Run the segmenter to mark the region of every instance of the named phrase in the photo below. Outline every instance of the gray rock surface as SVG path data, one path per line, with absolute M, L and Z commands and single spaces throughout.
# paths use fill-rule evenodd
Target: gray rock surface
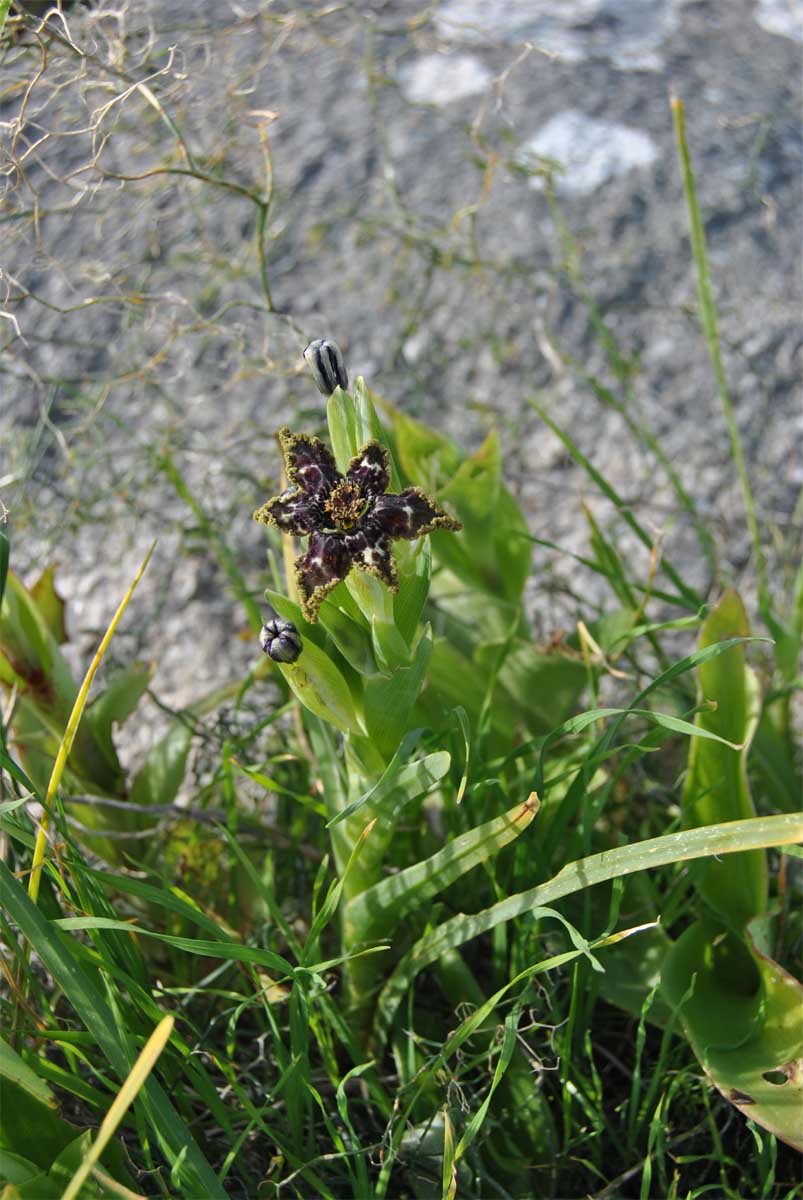
M 801 177 L 799 5 L 749 0 L 455 0 L 429 5 L 404 1 L 344 4 L 101 2 L 55 14 L 38 34 L 11 18 L 12 41 L 3 50 L 2 157 L 0 496 L 10 511 L 14 563 L 28 576 L 55 555 L 72 614 L 73 654 L 84 662 L 153 538 L 160 544 L 113 653 L 157 658 L 159 694 L 176 707 L 244 671 L 260 654 L 205 535 L 158 465 L 166 448 L 258 595 L 266 583 L 264 532 L 250 515 L 277 484 L 279 461 L 272 433 L 283 421 L 321 427 L 324 412 L 299 356 L 311 336 L 334 336 L 344 349 L 350 373 L 473 449 L 496 423 L 507 451 L 507 478 L 526 509 L 533 533 L 577 554 L 588 549 L 582 499 L 646 574 L 647 557 L 527 403 L 533 397 L 564 427 L 662 542 L 665 554 L 702 587 L 711 573 L 663 469 L 633 438 L 621 414 L 602 404 L 583 376 L 589 373 L 624 397 L 592 327 L 584 288 L 635 367 L 627 411 L 654 432 L 721 543 L 725 576 L 750 588 L 749 540 L 713 373 L 694 317 L 695 285 L 668 95 L 682 96 L 709 246 L 728 378 L 771 557 L 788 561 L 803 470 L 800 300 Z M 537 548 L 528 605 L 540 632 L 572 624 L 578 605 L 605 599 L 596 582 L 568 557 Z M 566 272 L 559 227 L 541 181 L 554 166 L 561 216 L 574 238 L 582 285 Z M 257 249 L 260 208 L 271 177 L 264 282 Z

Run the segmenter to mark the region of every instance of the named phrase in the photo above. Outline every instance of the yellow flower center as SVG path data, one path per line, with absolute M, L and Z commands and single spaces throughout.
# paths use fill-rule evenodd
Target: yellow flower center
M 357 486 L 344 481 L 334 487 L 325 503 L 325 507 L 337 529 L 342 530 L 348 530 L 352 528 L 362 515 L 366 507 L 366 503 Z

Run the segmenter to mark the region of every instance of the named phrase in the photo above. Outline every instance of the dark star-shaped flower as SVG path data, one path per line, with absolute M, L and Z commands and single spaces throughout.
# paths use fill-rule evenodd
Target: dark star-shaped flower
M 388 451 L 376 441 L 369 441 L 350 462 L 344 476 L 339 473 L 330 450 L 318 439 L 282 428 L 277 436 L 284 455 L 289 488 L 268 501 L 253 514 L 256 521 L 299 536 L 310 535 L 307 550 L 295 561 L 295 575 L 302 611 L 307 620 L 315 623 L 323 598 L 355 567 L 374 575 L 394 591 L 398 591 L 398 579 L 391 544 L 396 539 L 413 539 L 438 529 L 459 530 L 462 526 L 414 486 L 396 494 L 388 494 L 390 467 Z

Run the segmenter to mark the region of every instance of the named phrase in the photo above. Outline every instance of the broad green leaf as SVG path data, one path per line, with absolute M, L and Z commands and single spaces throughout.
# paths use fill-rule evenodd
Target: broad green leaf
M 478 539 L 490 533 L 490 526 L 495 519 L 500 487 L 501 463 L 501 450 L 498 431 L 492 430 L 475 453 L 464 459 L 450 480 L 439 489 L 439 500 L 447 503 L 457 511 L 464 525 L 468 543 L 478 548 L 482 545 Z M 489 545 L 483 545 L 482 550 L 487 553 Z
M 32 1161 L 39 1170 L 47 1170 L 55 1158 L 75 1137 L 80 1130 L 62 1118 L 51 1102 L 44 1103 L 28 1089 L 15 1080 L 5 1077 L 0 1082 L 0 1150 L 12 1152 Z
M 326 645 L 324 634 L 328 634 L 343 659 L 342 665 L 339 661 L 337 667 L 346 665 L 363 674 L 373 674 L 377 669 L 365 620 L 351 598 L 347 588 L 341 583 L 327 596 L 320 608 L 317 622 L 313 624 L 304 619 L 297 603 L 278 592 L 271 592 L 270 587 L 265 593 L 265 599 L 284 620 L 292 620 L 305 645 L 312 641 L 325 651 Z
M 291 663 L 281 663 L 277 665 L 291 689 L 304 707 L 342 732 L 363 733 L 363 724 L 347 681 L 328 655 L 317 644 L 307 640 L 298 661 Z
M 46 1194 L 44 1187 L 44 1172 L 29 1159 L 8 1150 L 0 1149 L 0 1182 L 5 1188 L 9 1185 L 13 1185 L 18 1190 L 21 1186 L 37 1178 L 43 1181 L 42 1200 Z M 23 1190 L 19 1190 L 9 1196 L 9 1200 L 16 1200 L 16 1196 L 25 1194 Z M 54 1200 L 60 1195 L 54 1184 L 53 1193 Z M 8 1194 L 5 1190 L 2 1194 L 5 1199 Z
M 519 505 L 503 483 L 499 490 L 494 531 L 494 548 L 499 575 L 503 583 L 502 592 L 505 597 L 515 603 L 519 602 L 529 575 L 532 555 L 532 546 L 526 519 Z
M 339 471 L 345 472 L 351 458 L 355 456 L 360 448 L 360 435 L 357 412 L 354 400 L 350 393 L 338 387 L 330 396 L 327 402 L 327 418 L 332 449 Z
M 715 709 L 698 713 L 694 721 L 700 731 L 745 747 L 736 753 L 717 740 L 697 738 L 691 742 L 683 801 L 683 824 L 692 827 L 748 818 L 755 812 L 747 785 L 746 765 L 747 749 L 758 719 L 759 699 L 756 679 L 744 662 L 744 646 L 736 646 L 699 666 L 700 701 L 714 702 Z M 764 910 L 767 892 L 766 866 L 763 853 L 757 852 L 720 863 L 714 860 L 695 866 L 692 874 L 700 893 L 730 928 L 740 931 L 749 919 Z M 736 593 L 729 590 L 706 620 L 699 641 L 701 651 L 735 636 L 749 637 L 749 627 L 742 603 Z
M 451 712 L 458 706 L 464 709 L 474 730 L 478 726 L 490 674 L 484 666 L 469 659 L 455 647 L 449 639 L 439 636 L 434 641 L 427 682 L 428 686 L 422 698 L 425 710 L 434 723 L 447 723 Z M 504 689 L 497 684 L 488 715 L 492 729 L 509 743 L 517 726 L 523 721 L 524 715 Z
M 44 966 L 106 1056 L 120 1080 L 126 1077 L 135 1057 L 121 1036 L 115 1016 L 92 977 L 77 962 L 69 939 L 42 915 L 4 863 L 0 859 L 0 901 L 27 941 L 33 945 Z M 177 1180 L 186 1194 L 208 1196 L 212 1200 L 225 1200 L 225 1194 L 214 1173 L 158 1082 L 152 1078 L 146 1082 L 141 1099 L 155 1138 L 177 1176 Z
M 57 1109 L 56 1099 L 48 1086 L 31 1068 L 4 1039 L 0 1038 L 0 1081 L 16 1084 L 31 1095 L 37 1102 L 53 1110 Z
M 81 1189 L 81 1200 L 116 1200 L 121 1193 L 115 1181 L 128 1189 L 134 1185 L 123 1165 L 120 1148 L 115 1142 L 104 1150 L 101 1160 L 104 1169 L 112 1176 L 108 1183 L 95 1173 L 85 1181 Z M 59 1195 L 63 1200 L 68 1194 L 68 1185 L 84 1159 L 90 1152 L 92 1144 L 92 1131 L 86 1130 L 81 1132 L 63 1149 L 50 1166 L 47 1176 L 48 1181 L 59 1185 Z M 32 1186 L 31 1195 L 37 1195 Z
M 377 1037 L 383 1042 L 403 995 L 417 974 L 446 951 L 537 907 L 611 879 L 638 871 L 678 862 L 803 841 L 803 814 L 783 814 L 688 830 L 605 851 L 568 864 L 549 881 L 505 899 L 476 914 L 458 914 L 419 940 L 399 963 L 381 993 L 376 1014 Z
M 410 666 L 398 667 L 390 677 L 377 676 L 366 680 L 364 694 L 366 728 L 369 736 L 387 761 L 391 759 L 407 729 L 408 721 L 422 685 L 429 661 L 432 648 L 431 630 L 427 627 L 417 643 Z
M 409 666 L 412 660 L 410 648 L 394 622 L 378 619 L 374 616 L 371 621 L 371 638 L 374 650 L 374 655 L 382 673 L 390 676 L 398 667 Z
M 352 932 L 349 936 L 350 944 L 379 937 L 390 937 L 400 921 L 410 912 L 420 907 L 474 867 L 494 856 L 500 849 L 514 840 L 530 825 L 539 807 L 534 793 L 527 802 L 515 806 L 502 815 L 456 837 L 436 854 L 386 878 L 353 898 L 344 909 L 344 921 Z
M 29 592 L 14 572 L 8 570 L 0 617 L 0 647 L 15 672 L 23 682 L 33 683 L 36 678 L 49 675 L 53 656 L 51 648 L 55 641 Z
M 20 702 L 15 724 L 15 734 L 24 726 L 25 738 L 18 738 L 23 748 L 21 752 L 26 769 L 44 787 L 67 725 L 79 690 L 60 648 L 32 597 L 13 571 L 9 570 L 0 615 L 0 682 L 17 685 L 20 690 Z M 67 766 L 78 786 L 74 790 L 121 795 L 123 780 L 117 757 L 101 744 L 90 724 L 82 722 L 75 731 Z
M 432 551 L 430 537 L 424 537 L 413 543 L 401 541 L 394 544 L 394 553 L 397 564 L 399 580 L 399 592 L 394 596 L 393 609 L 396 626 L 409 645 L 413 643 L 430 588 Z
M 684 932 L 668 954 L 663 971 L 663 990 L 676 1009 L 695 1054 L 713 1083 L 741 1113 L 799 1150 L 803 1151 L 803 987 L 776 963 L 730 933 L 723 938 L 720 925 L 699 921 Z
M 453 443 L 427 426 L 415 420 L 384 401 L 379 401 L 381 407 L 390 419 L 394 446 L 399 463 L 405 477 L 431 495 L 453 476 L 460 466 L 462 456 Z
M 540 650 L 529 640 L 514 638 L 511 643 L 498 676 L 499 682 L 519 709 L 531 733 L 547 732 L 566 719 L 588 682 L 588 671 L 581 658 L 557 649 L 553 651 Z M 498 649 L 498 645 L 489 645 L 478 649 L 477 659 L 486 669 L 490 666 Z
M 57 644 L 61 644 L 68 640 L 65 625 L 65 602 L 62 596 L 56 590 L 54 578 L 55 566 L 50 564 L 29 589 L 30 595 L 37 608 L 39 613 Z
M 393 805 L 398 804 L 399 796 L 403 797 L 405 803 L 428 790 L 448 772 L 451 760 L 448 752 L 437 752 L 426 756 L 422 759 L 403 765 L 420 737 L 420 731 L 410 731 L 405 736 L 379 780 L 366 792 L 339 812 L 328 823 L 328 827 L 334 826 L 349 818 L 367 805 L 367 815 L 372 818 L 382 811 L 383 806 L 389 803 L 389 797 L 393 797 Z
M 134 661 L 112 676 L 103 691 L 87 708 L 85 718 L 91 721 L 99 735 L 110 738 L 112 723 L 122 724 L 135 709 L 153 677 L 154 664 Z
M 803 784 L 788 743 L 775 726 L 770 712 L 765 710 L 760 719 L 751 744 L 749 762 L 756 772 L 759 788 L 764 790 L 770 802 L 782 811 L 793 812 L 800 809 Z
M 390 482 L 388 491 L 398 493 L 401 489 L 400 478 L 388 438 L 376 411 L 376 404 L 383 401 L 366 386 L 364 378 L 359 376 L 354 384 L 354 396 L 358 449 L 371 440 L 377 441 L 390 450 Z
M 673 664 L 650 682 L 635 698 L 633 709 L 624 710 L 612 720 L 596 743 L 588 758 L 589 764 L 601 762 L 608 753 L 628 714 L 654 693 L 681 675 L 723 653 L 733 646 L 752 640 L 759 641 L 765 639 L 755 638 L 731 638 L 723 642 L 700 649 Z M 553 815 L 546 833 L 543 850 L 547 861 L 552 857 L 565 829 L 575 814 L 585 792 L 587 771 L 582 770 L 566 793 L 557 812 Z M 544 801 L 545 795 L 545 767 L 547 755 L 552 746 L 572 725 L 571 720 L 550 733 L 543 741 L 536 769 L 534 788 Z
M 363 624 L 355 620 L 332 602 L 325 602 L 321 608 L 318 622 L 327 632 L 347 664 L 362 675 L 369 675 L 376 672 L 377 666 L 372 648 L 371 637 Z

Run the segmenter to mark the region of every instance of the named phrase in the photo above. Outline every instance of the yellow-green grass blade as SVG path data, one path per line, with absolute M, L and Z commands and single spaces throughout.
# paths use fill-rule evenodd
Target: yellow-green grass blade
M 85 1181 L 96 1166 L 105 1147 L 113 1136 L 126 1111 L 142 1088 L 170 1038 L 174 1024 L 174 1017 L 167 1014 L 152 1033 L 139 1055 L 130 1073 L 108 1111 L 86 1157 L 63 1193 L 62 1200 L 76 1200 Z
M 86 703 L 92 682 L 113 635 L 134 592 L 146 569 L 155 546 L 155 541 L 148 551 L 141 565 L 118 607 L 85 675 L 66 726 L 54 764 L 45 798 L 44 808 L 35 844 L 28 890 L 31 900 L 36 903 L 39 892 L 41 873 L 47 845 L 47 836 L 53 804 Z

